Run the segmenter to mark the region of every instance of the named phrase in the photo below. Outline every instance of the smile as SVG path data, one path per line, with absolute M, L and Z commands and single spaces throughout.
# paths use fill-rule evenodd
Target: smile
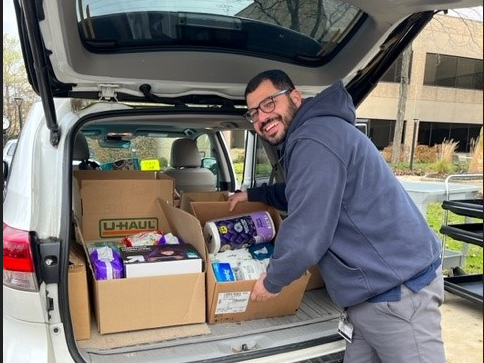
M 280 122 L 276 120 L 271 122 L 262 129 L 266 132 L 268 132 L 269 131 L 279 123 Z

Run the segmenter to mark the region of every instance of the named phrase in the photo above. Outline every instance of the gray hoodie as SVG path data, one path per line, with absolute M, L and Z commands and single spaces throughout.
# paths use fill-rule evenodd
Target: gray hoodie
M 299 277 L 311 266 L 318 264 L 328 291 L 334 302 L 341 307 L 352 306 L 395 288 L 425 270 L 440 257 L 441 243 L 369 138 L 354 126 L 355 112 L 352 99 L 340 81 L 313 98 L 306 99 L 291 123 L 283 145 L 283 162 L 286 180 L 285 194 L 288 215 L 281 225 L 275 241 L 275 247 L 264 284 L 268 291 L 275 293 Z M 263 190 L 272 187 L 249 191 L 249 200 L 264 200 Z M 285 192 L 280 186 L 273 189 L 273 193 Z M 279 196 L 279 200 L 284 200 L 284 196 Z

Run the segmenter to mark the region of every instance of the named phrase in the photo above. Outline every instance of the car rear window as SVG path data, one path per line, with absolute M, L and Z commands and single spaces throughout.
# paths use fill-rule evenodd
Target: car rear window
M 266 1 L 176 0 L 169 1 L 97 0 L 77 0 L 77 15 L 79 32 L 85 47 L 94 52 L 104 53 L 117 52 L 178 50 L 211 50 L 241 53 L 296 63 L 324 63 L 325 59 L 334 55 L 342 44 L 346 42 L 364 18 L 364 13 L 353 5 L 335 0 Z

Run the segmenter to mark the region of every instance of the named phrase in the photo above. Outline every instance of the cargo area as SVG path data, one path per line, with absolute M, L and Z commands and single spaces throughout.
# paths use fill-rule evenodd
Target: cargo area
M 336 332 L 340 310 L 332 303 L 316 266 L 281 291 L 280 295 L 266 302 L 253 302 L 248 299 L 255 280 L 220 281 L 214 272 L 202 227 L 208 220 L 255 211 L 264 212 L 271 217 L 276 232 L 281 220 L 279 213 L 265 204 L 248 202 L 239 205 L 233 212 L 228 213 L 227 192 L 185 193 L 178 202 L 173 199 L 173 182 L 161 173 L 133 171 L 75 171 L 73 181 L 74 238 L 71 242 L 71 268 L 69 272 L 71 320 L 80 354 L 89 362 L 155 362 L 161 355 L 164 362 L 223 361 L 233 355 L 257 356 L 258 352 L 310 347 L 326 343 L 337 352 L 344 350 L 344 344 Z M 125 235 L 141 231 L 157 230 L 171 233 L 192 246 L 202 262 L 198 270 L 161 275 L 153 267 L 141 269 L 141 276 L 117 278 L 99 278 L 92 259 L 93 246 L 109 246 Z M 142 271 L 149 271 L 145 277 Z
M 137 361 L 142 362 L 146 361 L 151 362 L 162 356 L 165 363 L 199 361 L 201 357 L 208 360 L 236 354 L 244 354 L 263 349 L 283 349 L 287 345 L 305 347 L 324 342 L 340 341 L 336 346 L 340 351 L 345 346 L 341 346 L 341 341 L 335 334 L 339 311 L 331 302 L 324 288 L 306 291 L 301 304 L 295 315 L 275 318 L 259 319 L 230 323 L 224 323 L 178 326 L 170 328 L 151 329 L 137 332 L 130 332 L 102 335 L 98 334 L 93 323 L 90 339 L 78 341 L 79 350 L 88 362 L 99 362 L 114 361 L 119 363 Z M 188 336 L 178 336 L 184 334 Z

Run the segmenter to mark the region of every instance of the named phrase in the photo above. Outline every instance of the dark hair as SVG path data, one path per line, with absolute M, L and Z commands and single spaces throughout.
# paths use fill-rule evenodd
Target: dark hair
M 286 89 L 293 89 L 295 88 L 294 84 L 290 78 L 286 73 L 281 70 L 268 70 L 260 73 L 251 79 L 247 85 L 245 90 L 244 97 L 246 98 L 248 94 L 254 92 L 259 86 L 263 81 L 269 80 L 277 88 L 281 90 Z

